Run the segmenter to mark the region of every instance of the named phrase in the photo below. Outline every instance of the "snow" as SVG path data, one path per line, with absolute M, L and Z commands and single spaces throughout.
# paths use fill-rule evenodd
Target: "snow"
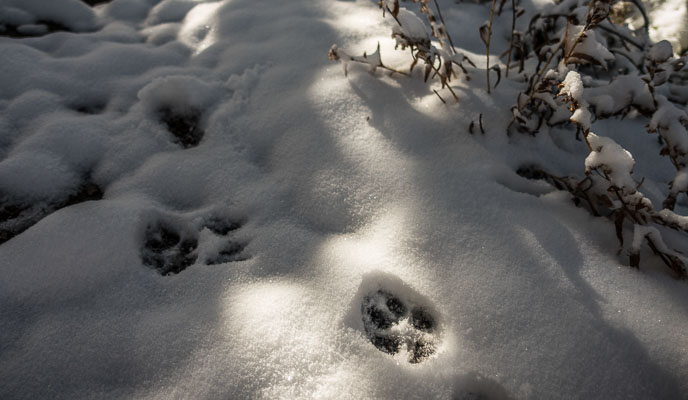
M 663 63 L 673 56 L 673 51 L 672 46 L 670 42 L 666 40 L 662 40 L 652 46 L 648 54 L 648 58 L 653 62 L 657 64 Z
M 95 13 L 92 9 L 82 2 L 78 0 L 53 0 L 48 3 L 40 0 L 4 0 L 0 7 L 0 14 L 3 18 L 3 22 L 13 24 L 29 25 L 33 22 L 37 22 L 42 20 L 56 22 L 64 25 L 76 31 L 90 31 L 96 29 L 98 25 Z
M 683 153 L 688 153 L 688 135 L 682 122 L 688 121 L 688 115 L 685 111 L 675 106 L 667 100 L 664 96 L 658 95 L 657 100 L 658 106 L 657 110 L 653 115 L 650 121 L 649 130 L 660 130 L 662 134 L 671 144 L 671 146 L 676 148 Z
M 590 130 L 592 116 L 588 108 L 588 104 L 584 97 L 584 87 L 580 76 L 581 75 L 574 71 L 569 71 L 563 80 L 559 95 L 564 95 L 577 103 L 576 108 L 570 118 L 570 120 L 580 127 L 586 132 Z
M 667 220 L 672 222 L 672 223 L 678 225 L 676 226 L 688 227 L 688 217 L 684 216 L 681 216 L 677 215 L 666 209 L 659 211 L 658 215 L 660 215 Z
M 626 150 L 611 139 L 610 138 L 598 136 L 590 131 L 587 138 L 592 148 L 590 154 L 585 161 L 586 173 L 596 168 L 601 168 L 606 171 L 612 184 L 619 188 L 623 188 L 631 193 L 635 191 L 636 184 L 631 177 L 630 173 L 633 169 L 635 162 L 630 152 Z
M 207 109 L 219 101 L 222 94 L 222 82 L 204 82 L 192 76 L 184 75 L 173 75 L 155 78 L 138 92 L 137 96 L 144 108 L 152 113 L 161 108 L 166 107 L 170 108 L 173 112 L 183 112 L 190 107 L 201 109 Z
M 580 126 L 585 130 L 590 128 L 591 124 L 591 114 L 587 108 L 580 108 L 575 110 L 570 119 L 573 122 Z
M 424 24 L 417 15 L 407 9 L 402 7 L 396 17 L 399 22 L 399 27 L 403 35 L 415 42 L 416 41 L 421 42 L 430 40 Z
M 569 71 L 561 84 L 563 84 L 561 91 L 562 92 L 569 96 L 574 100 L 578 102 L 584 102 L 583 94 L 584 92 L 583 83 L 581 80 L 580 74 L 574 71 Z
M 568 194 L 514 173 L 521 165 L 545 165 L 582 174 L 588 150 L 571 132 L 543 126 L 539 136 L 505 135 L 522 82 L 504 78 L 490 96 L 485 89 L 484 50 L 477 31 L 490 12 L 483 5 L 440 1 L 446 25 L 457 48 L 478 65 L 451 82 L 461 100 L 456 105 L 438 83 L 424 84 L 420 67 L 408 77 L 350 62 L 348 77 L 326 54 L 334 43 L 358 56 L 379 46 L 383 64 L 407 72 L 411 56 L 394 52 L 394 21 L 370 1 L 117 0 L 91 8 L 76 0 L 4 0 L 0 5 L 0 21 L 40 33 L 35 23 L 49 18 L 69 29 L 29 38 L 0 37 L 0 206 L 22 205 L 41 220 L 0 246 L 0 398 L 140 398 L 144 399 L 301 398 L 573 398 L 606 399 L 681 398 L 688 390 L 687 283 L 674 280 L 650 251 L 642 252 L 642 270 L 629 269 L 617 251 L 614 224 L 573 205 Z M 408 340 L 399 352 L 391 355 L 376 348 L 362 305 L 379 290 L 393 294 L 411 310 L 418 306 L 430 313 L 438 328 L 430 333 L 415 327 L 408 313 L 387 330 Z M 591 166 L 603 163 L 630 170 L 634 160 L 620 148 L 631 132 L 644 132 L 644 119 L 623 120 L 624 127 L 593 121 Z M 615 112 L 629 101 L 648 100 L 639 88 L 619 79 L 607 93 L 571 88 L 574 97 Z M 143 249 L 160 255 L 183 254 L 195 260 L 181 273 L 164 276 L 143 260 Z M 660 161 L 635 166 L 648 178 L 643 187 L 661 192 L 666 164 Z M 509 10 L 494 24 L 493 52 L 508 48 Z M 102 199 L 76 202 L 69 200 L 87 183 L 103 189 Z M 427 38 L 425 18 L 407 14 L 406 34 Z M 408 352 L 420 337 L 434 350 L 419 362 L 410 363 Z M 161 224 L 174 231 L 169 243 L 152 243 L 150 231 Z M 468 126 L 481 115 L 486 134 L 468 134 Z M 656 137 L 644 134 L 632 146 L 656 146 Z M 184 147 L 178 136 L 199 132 L 200 140 Z M 196 243 L 184 250 L 185 238 Z
M 614 60 L 614 56 L 599 40 L 595 31 L 590 29 L 586 31 L 584 26 L 580 25 L 571 25 L 568 29 L 566 45 L 566 54 L 571 56 L 571 59 L 578 59 L 578 62 L 585 63 L 592 60 L 606 68 L 608 62 Z M 586 55 L 586 58 L 581 57 Z
M 146 21 L 146 23 L 150 25 L 157 24 L 161 24 L 171 22 L 177 22 L 182 20 L 187 16 L 188 12 L 198 5 L 198 2 L 193 0 L 164 0 L 153 7 L 148 14 Z
M 585 90 L 585 95 L 586 101 L 595 106 L 602 114 L 613 114 L 617 113 L 630 105 L 635 105 L 642 109 L 654 109 L 652 96 L 643 80 L 638 75 L 625 75 L 617 78 L 608 85 L 600 88 L 589 88 Z

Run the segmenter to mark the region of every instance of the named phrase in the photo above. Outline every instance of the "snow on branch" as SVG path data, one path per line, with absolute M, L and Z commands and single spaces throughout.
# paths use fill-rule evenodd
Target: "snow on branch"
M 425 23 L 414 12 L 400 6 L 398 0 L 383 0 L 378 3 L 384 15 L 389 12 L 395 22 L 391 35 L 396 43 L 395 48 L 410 51 L 413 60 L 410 67 L 411 72 L 420 61 L 424 66 L 424 81 L 437 77 L 441 84 L 442 89 L 447 89 L 458 103 L 458 97 L 450 85 L 451 79 L 457 75 L 456 66 L 463 74 L 468 74 L 462 63 L 467 62 L 474 66 L 470 59 L 455 50 L 438 9 L 437 16 L 429 6 L 429 0 L 414 0 L 415 4 L 420 2 L 420 13 L 426 15 L 431 27 L 429 34 Z M 330 48 L 329 59 L 343 62 L 346 75 L 348 62 L 355 62 L 369 65 L 372 72 L 379 68 L 408 75 L 381 63 L 379 44 L 376 52 L 371 55 L 353 56 L 340 49 L 335 45 Z M 432 43 L 432 38 L 436 39 L 440 45 L 439 49 Z M 436 90 L 434 92 L 439 96 Z

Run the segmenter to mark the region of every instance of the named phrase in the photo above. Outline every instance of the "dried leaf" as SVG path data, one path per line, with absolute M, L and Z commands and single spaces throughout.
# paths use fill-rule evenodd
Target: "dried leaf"
M 584 53 L 580 53 L 576 52 L 577 53 L 573 53 L 569 59 L 569 62 L 574 62 L 581 63 L 586 62 L 592 64 L 598 65 L 602 65 L 598 60 L 593 57 L 589 55 Z
M 494 88 L 496 88 L 500 82 L 501 80 L 501 68 L 499 67 L 500 66 L 496 64 L 492 66 L 489 68 L 497 73 L 497 80 L 495 84 L 494 83 Z
M 594 1 L 594 7 L 591 14 L 588 16 L 587 20 L 588 24 L 592 26 L 597 25 L 606 19 L 609 14 L 610 10 L 609 3 L 602 1 Z
M 479 29 L 480 33 L 480 37 L 484 44 L 487 46 L 488 41 L 488 37 L 489 31 L 488 33 L 489 28 L 487 23 L 484 23 Z
M 339 56 L 337 52 L 338 48 L 337 49 L 337 45 L 332 45 L 329 51 L 328 56 L 329 60 L 331 60 L 335 61 L 339 60 Z
M 383 10 L 383 18 L 386 10 L 389 10 L 393 17 L 396 19 L 397 16 L 399 12 L 399 4 L 398 0 L 394 0 L 394 3 L 391 9 L 388 6 L 386 0 L 382 0 L 378 2 L 379 7 Z
M 392 10 L 390 10 L 391 14 L 396 18 L 399 12 L 399 4 L 398 0 L 395 0 L 394 3 Z

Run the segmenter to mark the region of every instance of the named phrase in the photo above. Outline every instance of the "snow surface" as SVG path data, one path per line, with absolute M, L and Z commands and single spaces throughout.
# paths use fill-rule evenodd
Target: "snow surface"
M 50 1 L 2 0 L 0 16 L 31 28 L 39 20 L 52 19 L 73 30 L 24 39 L 0 37 L 0 196 L 6 201 L 30 204 L 61 202 L 88 179 L 104 190 L 103 200 L 78 203 L 53 212 L 0 248 L 0 399 L 316 398 L 680 399 L 688 392 L 688 287 L 668 275 L 660 261 L 644 251 L 641 271 L 627 268 L 625 255 L 615 255 L 618 245 L 613 224 L 573 205 L 568 194 L 515 174 L 521 165 L 550 165 L 562 171 L 582 173 L 588 151 L 569 130 L 543 128 L 538 137 L 505 135 L 521 83 L 504 78 L 492 96 L 485 93 L 484 48 L 478 37 L 478 26 L 490 16 L 485 5 L 439 1 L 456 46 L 477 64 L 470 81 L 460 78 L 454 84 L 461 103 L 443 105 L 416 69 L 410 78 L 351 66 L 347 77 L 326 55 L 334 42 L 354 55 L 373 51 L 379 41 L 384 65 L 408 69 L 409 55 L 394 51 L 391 16 L 384 21 L 375 1 L 117 0 L 90 9 L 76 0 Z M 393 356 L 378 350 L 365 335 L 360 304 L 375 290 L 385 290 L 412 304 L 424 304 L 438 323 L 435 354 L 412 365 L 403 352 Z M 198 239 L 197 262 L 177 275 L 162 276 L 140 258 L 149 227 L 158 222 Z M 640 119 L 593 122 L 593 130 L 632 150 L 658 145 Z M 655 199 L 673 170 L 659 155 L 650 162 L 637 162 L 635 174 L 648 177 L 642 189 Z M 204 134 L 198 146 L 181 147 L 161 120 L 162 110 L 187 119 Z M 244 260 L 205 265 L 225 240 L 241 244 Z M 492 48 L 499 52 L 508 47 L 509 12 L 495 24 Z M 227 237 L 213 233 L 207 224 L 214 218 L 237 222 Z M 469 135 L 468 125 L 483 112 L 486 135 Z
M 98 25 L 95 13 L 89 6 L 78 0 L 51 0 L 49 3 L 41 0 L 3 0 L 0 4 L 0 14 L 3 24 L 13 24 L 30 26 L 32 23 L 47 20 L 58 23 L 77 31 L 88 31 L 96 29 Z
M 648 53 L 647 58 L 653 62 L 657 64 L 663 63 L 673 56 L 673 51 L 672 46 L 670 42 L 666 40 L 663 40 L 653 45 Z
M 595 31 L 591 30 L 585 31 L 585 27 L 581 25 L 571 25 L 568 30 L 567 35 L 566 50 L 566 54 L 572 56 L 572 58 L 579 58 L 578 54 L 585 55 L 606 68 L 607 63 L 615 58 L 613 54 L 599 40 Z M 586 59 L 583 59 L 584 62 L 590 62 Z
M 629 152 L 609 138 L 598 136 L 591 132 L 588 134 L 588 141 L 592 149 L 589 156 L 585 160 L 586 171 L 589 172 L 596 168 L 601 168 L 607 172 L 611 184 L 618 188 L 622 188 L 632 194 L 635 190 L 637 185 L 630 174 L 633 169 L 635 162 L 630 152 Z
M 561 92 L 569 96 L 574 100 L 578 102 L 584 102 L 583 94 L 584 92 L 584 87 L 579 73 L 574 71 L 569 71 L 565 77 L 562 83 L 563 85 L 561 89 Z
M 405 37 L 411 39 L 415 42 L 422 42 L 430 39 L 426 30 L 425 25 L 421 19 L 415 14 L 404 7 L 400 8 L 396 19 L 398 20 L 399 28 Z

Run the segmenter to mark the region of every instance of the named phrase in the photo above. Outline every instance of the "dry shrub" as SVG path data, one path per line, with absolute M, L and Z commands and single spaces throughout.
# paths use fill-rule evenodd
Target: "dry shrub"
M 639 267 L 641 246 L 645 244 L 682 280 L 688 276 L 688 259 L 681 251 L 669 247 L 663 238 L 666 228 L 688 233 L 688 217 L 677 214 L 674 210 L 679 195 L 688 193 L 688 114 L 684 111 L 688 100 L 688 54 L 676 58 L 669 42 L 651 43 L 647 31 L 649 20 L 640 0 L 560 0 L 547 11 L 533 15 L 524 31 L 516 30 L 516 20 L 525 14 L 516 0 L 511 1 L 512 31 L 508 50 L 501 55 L 506 58 L 506 72 L 518 68 L 517 77 L 525 85 L 512 108 L 513 119 L 506 134 L 517 132 L 537 135 L 544 125 L 574 125 L 577 137 L 589 148 L 582 175 L 557 176 L 540 167 L 524 169 L 524 174 L 546 180 L 558 188 L 570 192 L 576 204 L 586 207 L 593 215 L 607 217 L 613 221 L 620 244 L 620 251 L 626 249 L 631 267 Z M 455 49 L 436 2 L 434 11 L 427 0 L 415 0 L 431 26 L 431 35 L 427 34 L 426 26 L 417 15 L 399 5 L 398 0 L 382 0 L 379 4 L 384 13 L 389 12 L 397 23 L 392 33 L 398 48 L 410 50 L 412 57 L 411 70 L 418 64 L 424 65 L 424 80 L 435 79 L 458 100 L 450 82 L 458 71 L 465 72 L 462 62 L 473 63 Z M 662 210 L 656 210 L 650 200 L 639 190 L 643 180 L 637 181 L 632 174 L 635 161 L 631 153 L 610 138 L 591 132 L 591 125 L 595 120 L 612 117 L 625 118 L 631 111 L 648 120 L 647 131 L 658 134 L 663 147 L 660 154 L 669 157 L 676 170 L 675 176 L 667 185 L 667 193 Z M 501 14 L 507 0 L 502 0 L 497 9 L 497 1 L 491 1 L 490 21 L 480 28 L 479 36 L 487 48 L 487 92 L 491 93 L 490 71 L 495 71 L 499 82 L 501 72 L 497 65 L 490 67 L 490 51 L 493 17 Z M 368 64 L 373 69 L 382 68 L 394 73 L 403 73 L 383 65 L 378 48 L 372 55 L 352 56 L 335 47 L 330 48 L 330 59 L 344 61 L 345 71 L 348 62 Z M 643 25 L 634 31 L 628 23 L 631 18 L 642 19 Z M 626 231 L 632 231 L 632 241 L 624 240 Z M 472 121 L 469 131 L 473 133 L 476 124 Z

